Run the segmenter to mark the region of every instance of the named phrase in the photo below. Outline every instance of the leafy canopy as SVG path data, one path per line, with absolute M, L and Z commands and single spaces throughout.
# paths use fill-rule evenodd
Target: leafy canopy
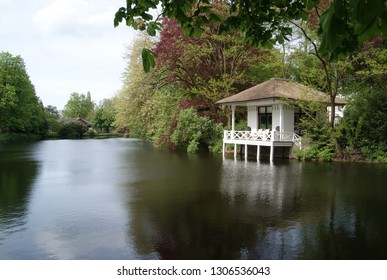
M 235 29 L 242 31 L 245 35 L 245 42 L 257 46 L 273 46 L 276 42 L 283 43 L 292 32 L 288 22 L 299 20 L 307 20 L 310 11 L 316 10 L 321 0 L 296 0 L 292 1 L 280 0 L 269 1 L 265 0 L 235 0 L 231 1 L 191 0 L 126 0 L 126 7 L 119 8 L 115 15 L 113 26 L 117 27 L 122 21 L 135 29 L 146 30 L 149 35 L 154 36 L 160 28 L 159 18 L 165 17 L 178 20 L 186 36 L 200 37 L 204 30 L 205 25 L 215 22 L 221 24 L 220 33 Z M 320 51 L 323 56 L 335 58 L 344 53 L 351 52 L 367 39 L 376 35 L 387 37 L 387 14 L 385 0 L 333 0 L 320 17 L 319 32 L 321 42 Z M 155 64 L 154 55 L 149 51 L 144 51 L 142 55 L 144 69 L 148 71 Z M 220 16 L 213 7 L 213 2 L 225 2 L 229 8 L 229 15 L 225 18 Z M 158 7 L 160 14 L 156 16 L 151 15 Z
M 115 118 L 115 114 L 113 105 L 113 101 L 110 99 L 104 99 L 101 103 L 96 109 L 94 114 L 93 121 L 94 127 L 102 131 L 109 132 L 110 127 L 113 125 Z
M 67 103 L 66 104 L 62 113 L 63 117 L 70 118 L 81 117 L 79 118 L 87 119 L 89 115 L 89 114 L 93 112 L 95 105 L 93 101 L 91 100 L 91 96 L 89 92 L 88 91 L 87 95 L 74 92 L 75 93 L 72 93 Z
M 271 55 L 269 51 L 256 48 L 243 44 L 243 37 L 241 32 L 235 31 L 220 35 L 217 34 L 218 26 L 213 24 L 206 26 L 205 31 L 200 38 L 195 38 L 185 37 L 182 30 L 176 20 L 170 20 L 163 17 L 159 39 L 152 51 L 156 54 L 157 70 L 160 74 L 160 82 L 163 84 L 173 84 L 178 87 L 184 89 L 189 89 L 191 97 L 198 98 L 205 97 L 210 100 L 215 101 L 228 96 L 233 93 L 240 91 L 257 82 L 255 77 L 250 77 L 247 72 L 251 73 L 253 68 L 261 61 Z

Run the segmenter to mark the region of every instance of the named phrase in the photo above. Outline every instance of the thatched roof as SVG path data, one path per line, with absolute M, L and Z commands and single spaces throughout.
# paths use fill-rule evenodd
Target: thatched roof
M 288 99 L 295 100 L 316 101 L 320 101 L 329 104 L 330 100 L 328 95 L 322 92 L 308 87 L 299 83 L 292 81 L 284 79 L 273 78 L 271 79 L 241 92 L 232 96 L 223 99 L 216 102 L 219 104 L 244 103 L 250 101 L 254 101 L 268 99 Z M 335 100 L 335 105 L 345 105 L 346 101 L 343 99 L 337 97 Z
M 90 122 L 79 117 L 75 118 L 63 118 L 59 119 L 59 123 L 60 122 L 64 124 L 77 123 L 79 123 L 88 127 L 91 127 L 93 124 Z

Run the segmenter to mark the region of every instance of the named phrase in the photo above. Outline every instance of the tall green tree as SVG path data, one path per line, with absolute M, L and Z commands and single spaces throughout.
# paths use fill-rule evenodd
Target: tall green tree
M 128 60 L 124 75 L 124 84 L 122 90 L 114 97 L 114 105 L 116 112 L 115 126 L 120 130 L 130 129 L 131 133 L 140 137 L 145 138 L 148 130 L 146 126 L 150 125 L 148 118 L 149 113 L 148 109 L 149 107 L 144 104 L 154 95 L 155 91 L 152 83 L 154 82 L 153 76 L 153 72 L 148 73 L 144 73 L 142 67 L 141 52 L 143 47 L 151 48 L 155 45 L 152 39 L 145 34 L 139 34 L 132 44 L 129 48 L 127 56 L 127 60 Z
M 53 116 L 58 119 L 60 117 L 60 113 L 58 109 L 57 108 L 57 107 L 50 105 L 49 105 L 45 107 L 45 111 L 49 114 Z
M 24 61 L 20 56 L 14 56 L 7 52 L 1 52 L 0 55 L 0 132 L 7 132 L 44 133 L 47 128 L 43 106 L 36 94 L 35 89 L 29 78 Z
M 94 116 L 93 119 L 93 123 L 94 127 L 100 130 L 100 131 L 109 132 L 110 127 L 112 126 L 115 120 L 115 112 L 113 103 L 112 99 L 104 99 L 95 110 Z
M 387 77 L 387 52 L 386 43 L 379 38 L 375 39 L 364 44 L 362 50 L 354 54 L 354 58 L 343 90 L 348 97 L 349 102 L 345 109 L 343 118 L 340 124 L 340 141 L 342 141 L 342 145 L 353 151 L 368 149 L 372 151 L 383 151 L 387 161 L 387 124 L 385 120 L 387 119 L 387 95 L 386 91 Z
M 205 30 L 201 38 L 191 38 L 184 36 L 183 31 L 175 20 L 171 20 L 164 18 L 162 22 L 162 29 L 160 32 L 160 38 L 153 51 L 157 55 L 158 71 L 162 73 L 160 78 L 166 83 L 174 83 L 176 85 L 188 90 L 191 98 L 205 98 L 213 102 L 236 93 L 252 85 L 257 83 L 257 75 L 253 74 L 253 69 L 263 61 L 268 62 L 273 55 L 272 52 L 244 45 L 241 32 L 231 32 L 228 34 L 218 35 L 219 24 L 210 24 L 205 26 Z M 222 6 L 217 7 L 221 10 Z
M 60 118 L 60 114 L 58 109 L 57 108 L 57 107 L 50 105 L 49 105 L 44 108 L 46 116 L 46 118 L 48 126 L 48 130 L 54 132 L 59 130 L 59 129 L 60 123 L 59 125 L 58 119 Z
M 80 117 L 84 119 L 88 119 L 91 114 L 92 114 L 94 110 L 95 104 L 91 99 L 91 95 L 89 91 L 86 95 L 84 93 L 80 94 L 76 92 L 75 92 L 73 93 L 72 93 L 62 112 L 63 117 L 70 118 Z
M 145 33 L 140 34 L 129 48 L 127 57 L 128 61 L 125 72 L 124 85 L 118 94 L 114 97 L 113 102 L 116 113 L 114 126 L 119 130 L 126 131 L 130 131 L 130 135 L 153 141 L 157 145 L 168 142 L 171 133 L 170 128 L 180 101 L 183 95 L 182 91 L 172 83 L 164 86 L 160 89 L 160 73 L 154 70 L 147 73 L 143 72 L 141 52 L 144 46 L 152 49 L 155 45 L 154 41 Z

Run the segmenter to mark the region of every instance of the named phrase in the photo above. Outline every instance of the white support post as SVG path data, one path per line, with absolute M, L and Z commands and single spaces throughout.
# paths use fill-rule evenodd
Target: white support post
M 235 105 L 233 105 L 231 106 L 232 112 L 232 127 L 231 129 L 233 133 L 235 130 Z
M 270 161 L 273 161 L 274 157 L 274 146 L 272 141 L 270 148 Z
M 225 157 L 225 151 L 226 145 L 224 141 L 223 142 L 223 146 L 222 153 L 223 157 Z
M 248 146 L 249 145 L 245 144 L 245 161 L 247 161 L 248 155 Z
M 237 155 L 237 144 L 234 144 L 234 159 L 236 159 Z
M 261 159 L 260 158 L 260 145 L 257 145 L 257 160 Z
M 283 104 L 279 104 L 280 114 L 280 128 L 279 130 L 280 136 L 279 140 L 282 141 L 282 134 L 284 123 L 284 117 Z

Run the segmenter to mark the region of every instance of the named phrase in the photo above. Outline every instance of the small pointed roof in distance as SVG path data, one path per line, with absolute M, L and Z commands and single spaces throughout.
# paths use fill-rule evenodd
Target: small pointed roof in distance
M 290 99 L 295 100 L 318 101 L 324 102 L 328 104 L 330 103 L 329 95 L 296 82 L 285 79 L 273 78 L 269 80 L 245 90 L 239 93 L 226 98 L 220 100 L 215 103 L 220 104 L 245 103 L 245 102 L 254 101 L 272 98 L 275 99 Z M 344 99 L 336 97 L 335 102 L 336 105 L 344 105 L 347 103 Z

